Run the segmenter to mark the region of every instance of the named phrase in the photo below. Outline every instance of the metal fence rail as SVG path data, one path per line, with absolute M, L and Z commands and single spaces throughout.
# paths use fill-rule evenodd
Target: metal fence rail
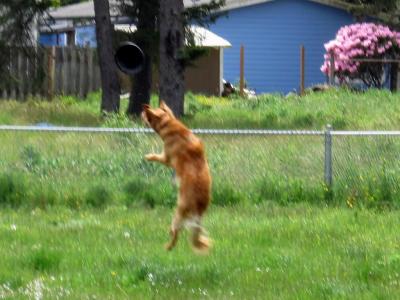
M 99 133 L 155 133 L 151 128 L 143 128 L 139 127 L 133 128 L 112 128 L 90 127 L 76 127 L 54 126 L 24 126 L 4 125 L 0 125 L 0 130 L 19 131 L 39 131 L 62 132 L 76 132 Z M 196 134 L 226 135 L 323 135 L 324 131 L 302 130 L 272 130 L 250 129 L 193 129 L 192 132 Z
M 347 200 L 352 197 L 365 196 L 389 187 L 391 197 L 400 196 L 400 131 L 335 131 L 328 126 L 325 131 L 303 130 L 273 130 L 193 129 L 193 133 L 200 134 L 205 144 L 215 184 L 245 191 L 256 190 L 261 186 L 280 187 L 283 191 L 288 183 L 294 183 L 302 193 L 308 187 L 324 186 L 333 190 L 339 190 Z M 37 126 L 15 126 L 1 125 L 0 130 L 0 172 L 16 171 L 31 175 L 40 180 L 55 180 L 66 175 L 72 183 L 81 178 L 96 178 L 105 182 L 111 176 L 118 182 L 130 176 L 139 176 L 154 180 L 159 177 L 169 178 L 170 172 L 166 168 L 145 162 L 142 156 L 149 152 L 159 152 L 162 148 L 161 141 L 150 128 L 101 128 L 79 127 Z

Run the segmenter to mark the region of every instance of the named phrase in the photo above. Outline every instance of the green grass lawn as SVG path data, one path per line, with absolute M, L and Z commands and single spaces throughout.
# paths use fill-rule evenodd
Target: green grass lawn
M 185 233 L 174 252 L 168 254 L 163 247 L 168 238 L 168 229 L 176 199 L 176 189 L 171 182 L 171 171 L 162 166 L 143 161 L 144 153 L 161 150 L 160 140 L 156 136 L 141 134 L 44 133 L 0 131 L 0 299 L 191 299 L 196 298 L 227 299 L 397 299 L 400 292 L 400 246 L 398 209 L 400 205 L 400 171 L 398 156 L 400 141 L 396 138 L 359 138 L 335 137 L 333 149 L 334 188 L 329 191 L 323 182 L 323 136 L 223 136 L 201 135 L 206 147 L 213 178 L 213 203 L 205 220 L 205 225 L 215 244 L 209 256 L 198 256 L 192 253 Z M 187 93 L 184 122 L 191 127 L 225 128 L 322 129 L 329 123 L 336 129 L 365 129 L 398 130 L 400 126 L 400 94 L 372 90 L 365 93 L 356 93 L 345 90 L 331 91 L 286 98 L 276 95 L 264 95 L 255 100 L 213 98 Z M 64 96 L 52 102 L 30 100 L 23 103 L 0 101 L 0 124 L 34 124 L 45 122 L 57 125 L 122 127 L 143 126 L 136 120 L 130 120 L 122 114 L 101 118 L 99 114 L 99 93 L 82 100 Z M 122 110 L 128 105 L 124 99 Z
M 39 210 L 0 210 L 0 299 L 7 299 L 43 299 L 194 299 L 198 298 L 229 299 L 396 299 L 400 292 L 399 218 L 396 212 L 379 213 L 369 210 L 353 210 L 342 208 L 328 208 L 300 204 L 286 207 L 268 203 L 261 206 L 239 206 L 228 208 L 211 207 L 204 222 L 215 244 L 208 256 L 198 256 L 192 253 L 185 232 L 174 251 L 166 252 L 162 247 L 168 239 L 167 230 L 173 210 L 165 208 L 149 209 L 128 209 L 121 207 L 110 207 L 104 211 L 92 210 L 78 211 L 56 208 L 47 211 Z

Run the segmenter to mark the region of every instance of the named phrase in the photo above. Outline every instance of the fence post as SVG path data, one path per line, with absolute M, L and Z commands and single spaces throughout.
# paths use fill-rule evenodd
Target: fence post
M 330 59 L 329 76 L 329 85 L 332 86 L 334 85 L 334 81 L 335 67 L 335 61 L 333 53 L 330 54 Z
M 332 175 L 332 136 L 331 132 L 332 130 L 332 126 L 328 124 L 325 131 L 325 145 L 324 166 L 324 173 L 325 183 L 328 188 L 331 189 L 333 180 Z
M 241 98 L 242 97 L 244 97 L 244 62 L 244 47 L 245 46 L 241 45 L 240 52 L 240 87 L 239 89 Z
M 305 49 L 304 45 L 301 45 L 300 48 L 300 95 L 304 96 L 305 86 Z
M 55 59 L 56 51 L 55 46 L 53 46 L 47 49 L 47 75 L 48 79 L 47 84 L 47 90 L 46 92 L 48 100 L 52 100 L 54 96 L 55 70 Z

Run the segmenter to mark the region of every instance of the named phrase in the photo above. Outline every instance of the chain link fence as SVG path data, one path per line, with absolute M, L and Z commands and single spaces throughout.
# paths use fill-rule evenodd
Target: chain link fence
M 400 132 L 355 132 L 331 131 L 328 127 L 327 131 L 222 130 L 193 130 L 204 141 L 213 178 L 213 203 L 225 205 L 245 201 L 256 203 L 269 200 L 287 203 L 302 201 L 314 202 L 337 201 L 351 207 L 357 205 L 393 205 L 399 198 L 399 167 Z M 162 141 L 150 129 L 136 128 L 89 128 L 55 127 L 0 126 L 0 202 L 12 205 L 26 204 L 40 206 L 55 204 L 64 204 L 74 207 L 90 204 L 98 206 L 112 202 L 121 202 L 127 205 L 143 202 L 151 206 L 161 204 L 173 205 L 176 200 L 173 171 L 159 164 L 147 162 L 143 158 L 146 153 L 162 151 Z

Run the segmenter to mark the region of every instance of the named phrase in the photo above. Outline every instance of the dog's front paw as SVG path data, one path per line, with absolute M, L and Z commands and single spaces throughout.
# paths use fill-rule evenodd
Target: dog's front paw
M 153 161 L 156 160 L 157 155 L 152 153 L 150 154 L 145 155 L 145 159 L 149 161 Z

